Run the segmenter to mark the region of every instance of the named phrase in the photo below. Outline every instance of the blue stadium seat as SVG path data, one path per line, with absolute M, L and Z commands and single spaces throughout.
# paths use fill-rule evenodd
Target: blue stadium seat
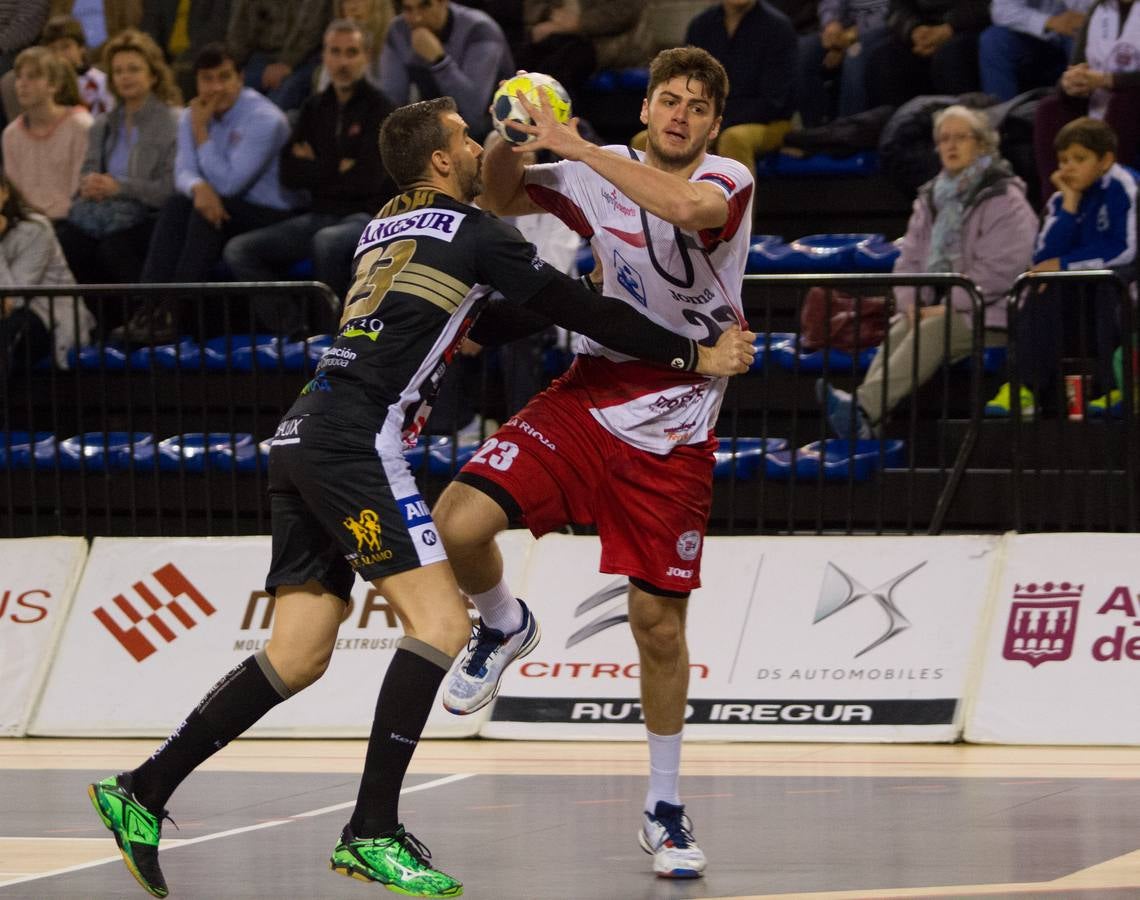
M 791 450 L 776 451 L 766 458 L 766 475 L 773 480 L 787 480 L 793 472 L 798 480 L 817 480 L 822 469 L 824 481 L 845 481 L 850 478 L 859 482 L 866 481 L 880 468 L 895 468 L 905 463 L 904 441 L 898 440 L 850 440 L 833 438 L 820 442 L 813 442 L 797 449 L 793 463 Z
M 647 68 L 628 68 L 626 69 L 604 69 L 597 72 L 588 80 L 584 88 L 588 93 L 612 93 L 619 91 L 644 92 L 648 85 L 649 73 Z
M 862 176 L 876 174 L 879 166 L 877 151 L 865 151 L 845 156 L 833 156 L 829 154 L 817 154 L 801 157 L 779 152 L 773 152 L 757 158 L 756 169 L 758 178 L 840 176 Z
M 786 439 L 778 438 L 738 437 L 735 442 L 730 438 L 721 438 L 718 450 L 714 453 L 715 461 L 713 474 L 715 479 L 726 480 L 734 476 L 738 480 L 750 480 L 756 475 L 762 458 L 768 454 L 785 449 L 787 445 Z
M 880 235 L 875 235 L 869 239 L 861 242 L 856 246 L 853 257 L 853 266 L 855 270 L 863 272 L 880 273 L 888 273 L 892 271 L 895 263 L 901 252 L 900 248 L 895 242 L 889 241 Z
M 579 276 L 591 273 L 595 266 L 595 262 L 590 244 L 584 241 L 577 252 L 575 260 L 575 271 Z
M 332 345 L 334 341 L 334 337 L 328 334 L 314 335 L 308 339 L 308 347 L 307 351 L 308 359 L 308 366 L 310 370 L 315 369 L 324 354 Z
M 256 459 L 256 449 L 251 435 L 247 433 L 237 433 L 233 435 L 226 433 L 188 433 L 161 440 L 157 446 L 159 470 L 170 472 L 202 473 L 208 465 L 216 470 L 229 471 L 234 469 L 236 454 L 242 452 L 251 460 L 250 469 Z
M 983 348 L 983 373 L 989 375 L 1000 375 L 1005 372 L 1008 350 L 1006 346 L 996 346 Z M 969 371 L 972 361 L 967 357 L 955 363 L 952 369 L 959 372 Z
M 153 363 L 156 368 L 164 370 L 185 369 L 193 370 L 201 366 L 202 350 L 198 343 L 188 337 L 182 337 L 178 343 L 138 348 L 131 353 L 128 359 L 129 369 L 137 371 L 148 371 Z
M 156 455 L 153 435 L 148 433 L 112 431 L 108 432 L 89 432 L 62 440 L 58 445 L 58 456 L 59 466 L 62 471 L 79 471 L 83 469 L 89 472 L 124 471 L 131 468 L 148 469 L 153 467 Z M 55 442 L 50 438 L 36 445 L 34 452 L 34 462 L 36 469 L 54 470 L 56 463 Z
M 52 437 L 52 433 L 41 431 L 34 432 L 22 431 L 12 431 L 8 432 L 0 432 L 0 470 L 14 470 L 27 469 L 31 464 L 35 446 L 40 443 L 46 441 Z
M 829 349 L 796 352 L 796 344 L 793 340 L 773 345 L 768 354 L 776 364 L 787 371 L 802 374 L 822 374 L 825 370 L 829 373 L 840 374 L 861 373 L 867 370 L 878 351 L 877 347 L 866 348 L 855 354 L 845 351 Z
M 254 335 L 235 335 L 230 337 L 228 344 L 226 337 L 208 340 L 206 345 L 207 369 L 226 369 L 225 359 L 228 353 L 229 365 L 234 371 L 248 373 L 256 369 L 263 372 L 282 371 L 301 371 L 305 361 L 304 343 L 285 341 L 273 335 L 258 334 Z
M 768 273 L 841 273 L 854 271 L 857 267 L 856 255 L 859 248 L 875 248 L 867 252 L 867 263 L 871 264 L 874 253 L 887 253 L 881 246 L 886 240 L 882 235 L 866 233 L 830 233 L 804 236 L 789 243 L 773 240 L 751 244 L 746 271 L 751 274 Z
M 795 334 L 790 332 L 773 332 L 769 333 L 759 332 L 753 344 L 757 351 L 749 370 L 755 372 L 762 371 L 767 361 L 768 356 L 777 348 L 783 348 L 790 344 L 794 346 Z
M 450 437 L 431 437 L 428 441 L 427 453 L 428 459 L 428 471 L 434 475 L 450 476 L 459 470 L 475 453 L 481 445 L 482 441 L 477 441 L 455 445 Z
M 75 347 L 68 351 L 67 360 L 69 368 L 88 370 L 123 371 L 128 367 L 128 352 L 120 347 L 112 345 L 100 346 L 94 345 Z

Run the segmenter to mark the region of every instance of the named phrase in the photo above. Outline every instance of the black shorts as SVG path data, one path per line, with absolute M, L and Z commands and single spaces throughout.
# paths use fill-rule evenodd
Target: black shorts
M 398 443 L 323 414 L 287 418 L 280 423 L 270 451 L 269 486 L 271 509 L 272 559 L 265 589 L 273 595 L 277 587 L 299 585 L 314 579 L 329 592 L 348 602 L 356 573 L 368 582 L 446 559 L 444 547 Z

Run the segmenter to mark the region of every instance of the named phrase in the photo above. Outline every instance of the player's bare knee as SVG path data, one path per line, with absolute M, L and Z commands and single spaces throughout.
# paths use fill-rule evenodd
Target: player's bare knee
M 331 658 L 331 648 L 299 648 L 278 652 L 271 639 L 267 649 L 267 653 L 278 675 L 291 692 L 295 693 L 304 689 L 317 681 L 327 671 Z
M 461 554 L 482 548 L 494 539 L 494 534 L 502 528 L 496 524 L 496 512 L 501 512 L 496 504 L 478 490 L 459 482 L 452 482 L 444 490 L 432 511 L 432 516 L 449 555 Z
M 631 616 L 630 623 L 635 641 L 641 651 L 656 659 L 668 659 L 677 657 L 685 647 L 685 634 L 683 621 L 671 616 L 635 618 Z

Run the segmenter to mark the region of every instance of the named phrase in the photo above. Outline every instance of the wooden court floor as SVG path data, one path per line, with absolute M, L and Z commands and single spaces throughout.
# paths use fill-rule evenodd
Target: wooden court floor
M 707 878 L 686 883 L 656 879 L 634 836 L 645 785 L 646 753 L 642 743 L 541 743 L 485 741 L 422 741 L 405 788 L 400 814 L 411 831 L 432 849 L 436 863 L 465 882 L 465 896 L 479 900 L 609 900 L 926 898 L 949 897 L 1140 898 L 1140 749 L 901 745 L 690 743 L 685 750 L 683 792 L 697 835 L 710 860 Z M 327 870 L 328 853 L 351 809 L 365 746 L 361 741 L 241 741 L 226 748 L 184 784 L 169 804 L 178 829 L 166 824 L 161 860 L 174 898 L 359 898 L 392 896 L 379 887 L 338 877 Z M 85 797 L 87 782 L 137 764 L 157 741 L 0 739 L 0 898 L 143 898 Z

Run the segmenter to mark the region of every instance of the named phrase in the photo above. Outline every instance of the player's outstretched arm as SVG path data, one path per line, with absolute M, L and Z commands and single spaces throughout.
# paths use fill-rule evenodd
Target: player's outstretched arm
M 618 352 L 667 365 L 676 369 L 712 376 L 726 376 L 748 371 L 754 352 L 752 332 L 742 332 L 735 326 L 723 334 L 714 347 L 705 347 L 658 324 L 621 300 L 598 294 L 558 272 L 555 279 L 524 303 L 524 307 L 548 317 L 552 323 L 582 334 Z

